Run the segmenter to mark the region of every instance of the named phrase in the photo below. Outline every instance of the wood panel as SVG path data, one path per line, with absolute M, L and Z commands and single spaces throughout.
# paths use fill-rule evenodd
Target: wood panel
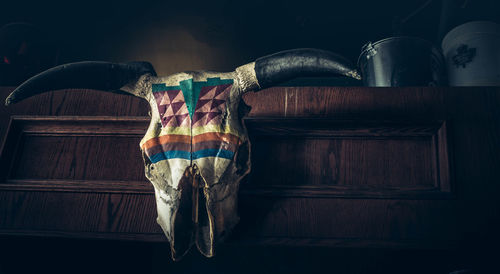
M 161 229 L 157 228 L 154 202 L 149 195 L 106 193 L 96 193 L 81 195 L 65 192 L 14 191 L 10 192 L 0 192 L 0 198 L 5 203 L 18 206 L 15 212 L 4 206 L 0 211 L 2 230 L 36 232 L 46 231 L 77 235 L 77 233 L 99 234 L 108 233 L 112 238 L 117 238 L 121 234 L 136 234 L 135 237 L 141 238 L 141 234 L 161 234 Z M 136 214 L 128 214 L 132 209 Z M 110 233 L 117 234 L 117 237 L 113 237 Z
M 316 119 L 304 118 L 250 118 L 246 120 L 252 143 L 253 168 L 250 177 L 259 179 L 251 179 L 251 187 L 245 189 L 245 193 L 320 197 L 401 198 L 411 198 L 450 197 L 451 192 L 447 148 L 446 123 L 442 121 L 427 122 L 415 121 L 396 121 L 338 120 L 331 118 Z
M 239 208 L 241 220 L 228 245 L 316 245 L 334 247 L 463 248 L 484 247 L 484 243 L 497 241 L 500 216 L 498 196 L 500 178 L 496 169 L 500 164 L 500 93 L 498 88 L 380 88 L 280 87 L 245 96 L 246 103 L 252 106 L 247 123 L 253 143 L 253 171 L 242 185 Z M 166 241 L 154 221 L 156 214 L 151 186 L 144 178 L 138 143 L 147 126 L 147 104 L 139 99 L 94 91 L 62 91 L 31 98 L 11 109 L 1 108 L 2 132 L 10 131 L 1 158 L 3 179 L 0 185 L 0 235 L 38 235 L 77 238 L 127 239 L 137 241 Z M 114 153 L 119 155 L 120 164 L 108 161 Z M 35 117 L 15 117 L 7 127 L 11 115 L 39 115 Z M 95 115 L 126 116 L 119 119 Z M 61 144 L 56 150 L 50 147 Z M 89 115 L 94 117 L 73 117 Z
M 148 123 L 146 118 L 90 117 L 43 117 L 13 116 L 10 123 L 10 127 L 0 160 L 7 167 L 1 174 L 7 181 L 36 180 L 96 181 L 145 181 L 146 179 L 142 172 L 142 159 L 138 144 L 144 133 Z
M 244 97 L 245 102 L 253 108 L 249 116 L 266 117 L 330 117 L 336 119 L 350 119 L 357 118 L 373 120 L 425 120 L 429 121 L 438 120 L 449 120 L 447 105 L 453 100 L 459 89 L 455 88 L 431 87 L 385 88 L 345 87 L 274 87 L 255 93 L 247 93 Z M 475 90 L 468 88 L 457 97 L 474 96 L 466 93 Z M 482 92 L 488 90 L 483 87 Z
M 234 235 L 238 240 L 247 241 L 251 238 L 255 241 L 265 241 L 269 244 L 276 240 L 275 244 L 284 243 L 295 245 L 305 244 L 327 246 L 331 244 L 344 247 L 357 247 L 365 245 L 375 247 L 377 242 L 380 246 L 432 248 L 450 248 L 457 244 L 456 239 L 459 233 L 455 228 L 457 223 L 456 216 L 453 212 L 454 203 L 444 200 L 359 199 L 298 198 L 283 198 L 243 197 L 242 203 L 248 206 L 242 209 L 242 218 L 239 235 Z M 249 207 L 250 202 L 254 207 Z

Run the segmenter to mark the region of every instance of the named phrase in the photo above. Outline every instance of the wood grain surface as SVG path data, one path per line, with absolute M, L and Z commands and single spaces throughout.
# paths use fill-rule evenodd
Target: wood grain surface
M 239 247 L 244 249 L 274 246 L 283 246 L 369 249 L 388 248 L 427 250 L 444 250 L 472 255 L 472 249 L 486 256 L 493 246 L 500 243 L 500 174 L 500 88 L 448 88 L 279 87 L 245 95 L 244 100 L 252 109 L 246 121 L 252 143 L 252 173 L 242 182 L 239 207 L 241 220 L 225 248 Z M 0 157 L 0 235 L 7 237 L 35 237 L 105 239 L 166 243 L 161 230 L 155 222 L 156 214 L 152 185 L 145 179 L 138 143 L 147 127 L 149 107 L 145 101 L 138 98 L 87 90 L 66 90 L 42 94 L 8 108 L 0 107 L 0 133 L 3 139 L 3 148 Z M 12 88 L 0 88 L 0 95 L 4 99 Z M 446 263 L 459 261 L 450 257 Z

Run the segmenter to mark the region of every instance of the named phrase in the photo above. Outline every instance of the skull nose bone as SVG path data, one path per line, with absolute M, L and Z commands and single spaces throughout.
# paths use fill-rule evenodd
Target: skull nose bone
M 213 217 L 207 208 L 208 192 L 207 193 L 208 185 L 202 177 L 199 169 L 194 163 L 185 169 L 184 178 L 179 185 L 179 190 L 181 191 L 179 207 L 174 214 L 173 223 L 174 244 L 171 247 L 174 260 L 177 260 L 183 257 L 194 243 L 196 244 L 198 249 L 206 256 L 212 257 L 214 252 L 213 247 Z M 200 189 L 204 190 L 200 193 Z
M 197 164 L 194 164 L 189 168 L 192 181 L 191 188 L 192 186 L 192 221 L 195 225 L 195 229 L 198 225 L 199 213 L 199 189 L 205 187 L 206 187 L 206 183 L 202 180 L 204 184 L 200 184 L 200 180 L 201 176 L 200 175 L 199 170 L 196 165 Z

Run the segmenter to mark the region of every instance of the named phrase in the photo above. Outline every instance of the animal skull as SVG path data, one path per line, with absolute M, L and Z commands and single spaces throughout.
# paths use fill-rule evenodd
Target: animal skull
M 234 72 L 222 73 L 202 71 L 198 72 L 184 72 L 164 77 L 158 77 L 150 63 L 140 62 L 120 64 L 104 62 L 82 62 L 58 66 L 31 78 L 12 92 L 6 100 L 7 105 L 46 91 L 68 88 L 88 88 L 134 95 L 143 98 L 149 102 L 151 109 L 151 122 L 140 144 L 145 164 L 145 174 L 154 187 L 158 216 L 157 221 L 170 242 L 173 260 L 178 260 L 195 244 L 200 252 L 207 257 L 214 256 L 215 244 L 226 237 L 239 220 L 237 212 L 237 195 L 240 181 L 250 170 L 250 145 L 247 132 L 242 120 L 248 108 L 242 101 L 242 95 L 249 91 L 256 91 L 299 76 L 312 76 L 338 74 L 360 79 L 356 70 L 344 58 L 326 51 L 311 49 L 295 49 L 260 58 L 254 62 L 238 67 Z

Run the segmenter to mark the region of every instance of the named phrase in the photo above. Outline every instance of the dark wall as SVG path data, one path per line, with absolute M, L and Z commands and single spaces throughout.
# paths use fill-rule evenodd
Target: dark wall
M 258 57 L 281 50 L 299 47 L 316 47 L 330 50 L 342 54 L 355 62 L 364 43 L 395 35 L 416 35 L 437 42 L 442 1 L 410 0 L 406 1 L 390 0 L 377 1 L 361 0 L 343 1 L 299 0 L 211 1 L 192 0 L 188 1 L 104 1 L 100 0 L 76 1 L 63 1 L 59 0 L 39 1 L 24 1 L 11 1 L 0 4 L 0 26 L 10 22 L 22 21 L 31 23 L 45 31 L 47 40 L 53 40 L 60 52 L 58 62 L 63 63 L 82 60 L 99 60 L 120 61 L 145 60 L 153 63 L 159 74 L 168 74 L 179 71 L 203 69 L 223 71 L 232 70 L 238 65 L 251 61 Z M 466 17 L 472 19 L 483 18 L 494 19 L 500 5 L 496 0 L 452 1 L 454 6 L 466 5 Z

